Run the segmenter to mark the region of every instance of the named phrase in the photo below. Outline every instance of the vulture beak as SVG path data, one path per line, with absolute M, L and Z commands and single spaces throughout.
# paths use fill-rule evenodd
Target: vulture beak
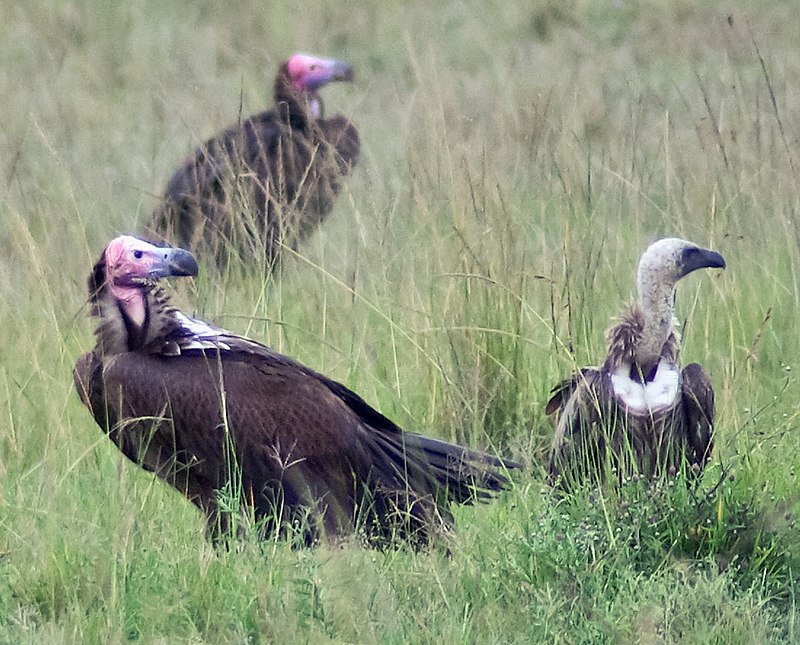
M 687 247 L 681 252 L 678 263 L 679 277 L 682 277 L 698 269 L 705 268 L 717 268 L 724 269 L 726 265 L 724 258 L 718 253 L 711 250 L 698 247 Z
M 352 82 L 354 79 L 354 73 L 352 65 L 341 61 L 333 60 L 330 63 L 329 74 L 332 81 L 341 81 Z
M 154 279 L 170 277 L 197 276 L 199 269 L 195 257 L 189 252 L 179 248 L 167 248 L 165 249 L 160 249 L 149 271 L 149 277 Z

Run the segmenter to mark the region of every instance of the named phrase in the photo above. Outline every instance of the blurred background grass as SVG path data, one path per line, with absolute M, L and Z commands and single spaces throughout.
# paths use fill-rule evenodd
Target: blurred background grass
M 800 27 L 794 2 L 555 2 L 360 2 L 254 3 L 72 2 L 0 3 L 0 519 L 0 641 L 11 642 L 462 642 L 760 642 L 797 640 L 798 503 L 798 350 L 799 242 Z M 180 497 L 125 461 L 89 418 L 73 393 L 70 372 L 77 355 L 94 345 L 85 300 L 85 278 L 105 243 L 120 232 L 135 232 L 147 218 L 170 173 L 189 151 L 220 128 L 271 103 L 272 80 L 278 63 L 297 50 L 344 58 L 356 65 L 357 83 L 326 88 L 326 109 L 352 117 L 362 135 L 363 157 L 329 220 L 287 265 L 279 282 L 253 271 L 218 272 L 208 261 L 195 285 L 176 286 L 176 302 L 188 311 L 264 341 L 345 383 L 409 429 L 515 455 L 529 466 L 515 489 L 493 506 L 462 510 L 450 555 L 321 550 L 294 552 L 280 542 L 216 554 L 203 540 L 201 519 Z M 543 461 L 553 429 L 542 411 L 550 387 L 578 364 L 593 364 L 604 352 L 603 331 L 633 293 L 636 261 L 648 243 L 665 234 L 686 237 L 723 253 L 729 269 L 690 277 L 679 286 L 678 315 L 684 321 L 684 359 L 704 363 L 717 388 L 718 449 L 703 488 L 712 489 L 724 467 L 735 476 L 707 496 L 672 486 L 647 491 L 634 484 L 611 499 L 589 494 L 559 501 L 543 488 Z

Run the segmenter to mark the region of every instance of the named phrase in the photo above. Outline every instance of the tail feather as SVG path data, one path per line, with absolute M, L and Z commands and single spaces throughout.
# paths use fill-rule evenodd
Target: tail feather
M 377 431 L 371 434 L 376 444 L 373 454 L 376 463 L 388 468 L 398 478 L 419 492 L 423 491 L 437 494 L 441 489 L 449 501 L 464 504 L 492 499 L 496 494 L 508 487 L 510 478 L 503 472 L 521 468 L 519 463 L 470 450 L 458 445 L 412 433 L 388 434 Z

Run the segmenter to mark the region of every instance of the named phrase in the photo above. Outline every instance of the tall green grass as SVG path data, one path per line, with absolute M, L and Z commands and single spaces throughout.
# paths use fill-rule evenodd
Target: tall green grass
M 148 0 L 138 3 L 84 2 L 5 3 L 0 24 L 0 433 L 0 642 L 76 642 L 210 643 L 273 642 L 791 642 L 799 639 L 796 579 L 800 570 L 800 440 L 798 434 L 799 185 L 800 31 L 792 2 L 740 2 L 726 9 L 707 2 L 591 2 L 333 3 L 242 3 L 234 9 L 205 1 L 185 6 Z M 146 220 L 169 175 L 188 151 L 223 126 L 266 105 L 277 62 L 296 49 L 337 56 L 355 63 L 357 83 L 325 90 L 327 109 L 352 116 L 362 135 L 363 157 L 328 222 L 296 255 L 288 256 L 280 281 L 257 270 L 220 272 L 209 261 L 195 284 L 174 287 L 181 308 L 261 340 L 344 382 L 406 428 L 519 457 L 528 469 L 495 505 L 458 510 L 458 532 L 447 548 L 425 553 L 364 551 L 354 546 L 297 551 L 281 540 L 216 551 L 204 540 L 202 517 L 176 493 L 126 461 L 94 425 L 72 390 L 70 368 L 93 343 L 85 300 L 85 277 L 106 241 L 120 232 L 135 232 Z M 615 492 L 583 491 L 563 500 L 544 487 L 543 464 L 553 428 L 542 412 L 550 386 L 579 365 L 597 363 L 604 350 L 603 331 L 632 295 L 636 261 L 649 242 L 661 235 L 680 235 L 719 250 L 729 262 L 726 272 L 691 276 L 680 284 L 677 307 L 684 329 L 683 358 L 704 363 L 716 387 L 718 416 L 715 461 L 696 492 L 674 481 L 650 488 L 633 481 Z

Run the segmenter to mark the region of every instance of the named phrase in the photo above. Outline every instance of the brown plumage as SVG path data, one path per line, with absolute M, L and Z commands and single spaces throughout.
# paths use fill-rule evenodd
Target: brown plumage
M 508 484 L 505 472 L 518 464 L 402 430 L 346 387 L 258 343 L 185 316 L 173 308 L 154 280 L 167 275 L 196 275 L 197 265 L 186 251 L 157 247 L 133 237 L 120 237 L 109 244 L 88 280 L 93 313 L 100 318 L 95 349 L 79 358 L 74 373 L 76 389 L 100 426 L 129 459 L 173 485 L 206 514 L 212 535 L 228 532 L 230 516 L 219 509 L 219 491 L 232 492 L 242 505 L 251 508 L 265 535 L 289 527 L 301 526 L 304 542 L 356 533 L 375 546 L 401 539 L 420 546 L 453 525 L 449 504 L 488 500 Z
M 356 127 L 341 114 L 323 119 L 323 105 L 317 90 L 329 82 L 353 80 L 352 67 L 339 61 L 296 54 L 280 66 L 274 85 L 275 107 L 230 126 L 195 150 L 169 180 L 162 201 L 153 214 L 149 228 L 158 236 L 204 254 L 211 253 L 223 264 L 233 251 L 245 260 L 265 261 L 271 269 L 279 257 L 281 244 L 294 248 L 312 232 L 332 210 L 342 179 L 357 162 L 360 146 Z
M 555 387 L 546 407 L 547 415 L 556 415 L 557 423 L 549 465 L 550 481 L 565 487 L 587 478 L 600 478 L 609 466 L 621 477 L 636 473 L 651 477 L 678 470 L 684 460 L 694 472 L 701 472 L 710 457 L 713 446 L 714 394 L 710 381 L 700 365 L 692 363 L 681 369 L 678 360 L 680 340 L 674 321 L 674 294 L 676 281 L 698 268 L 725 267 L 723 256 L 682 240 L 671 238 L 654 243 L 643 255 L 638 269 L 639 303 L 630 309 L 608 333 L 609 352 L 602 366 L 584 368 Z

